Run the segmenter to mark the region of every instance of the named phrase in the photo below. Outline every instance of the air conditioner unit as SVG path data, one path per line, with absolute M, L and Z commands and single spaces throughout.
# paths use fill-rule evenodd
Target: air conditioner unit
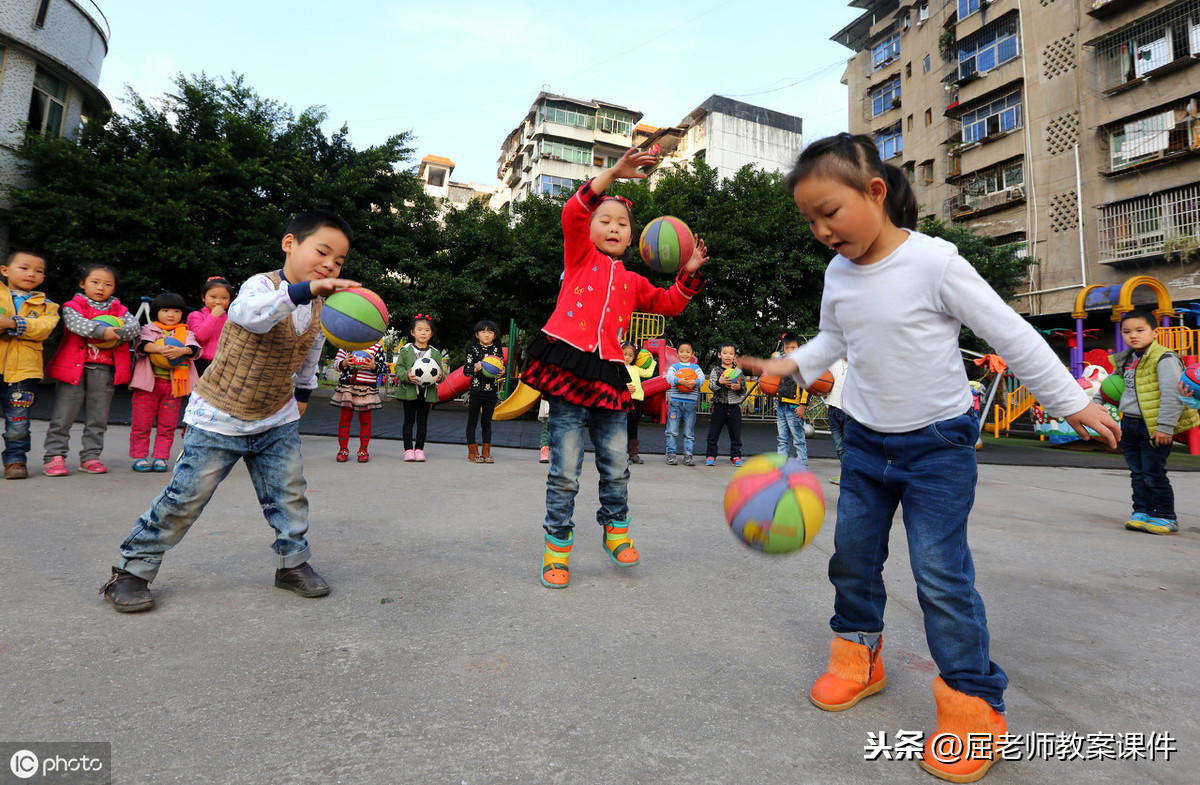
M 1007 189 L 1008 198 L 1011 200 L 1015 200 L 1024 198 L 1023 189 L 1019 186 L 1014 186 Z

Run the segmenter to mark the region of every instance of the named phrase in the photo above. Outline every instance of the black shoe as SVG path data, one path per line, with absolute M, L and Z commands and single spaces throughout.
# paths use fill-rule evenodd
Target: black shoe
M 276 570 L 274 586 L 292 591 L 300 596 L 310 598 L 322 597 L 328 595 L 331 590 L 327 582 L 319 575 L 306 562 L 293 568 Z
M 126 613 L 146 611 L 152 609 L 155 605 L 155 601 L 150 591 L 146 580 L 126 571 L 113 567 L 112 575 L 106 584 L 100 588 L 100 592 L 116 611 Z

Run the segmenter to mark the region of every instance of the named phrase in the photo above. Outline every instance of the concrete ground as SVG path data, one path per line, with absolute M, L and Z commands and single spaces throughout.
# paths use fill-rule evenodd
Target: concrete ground
M 805 695 L 827 660 L 832 594 L 826 575 L 838 487 L 825 483 L 830 513 L 814 544 L 800 554 L 766 558 L 735 543 L 722 519 L 721 498 L 732 467 L 667 467 L 657 458 L 633 468 L 630 495 L 642 565 L 619 572 L 601 551 L 594 467 L 585 464 L 570 588 L 554 592 L 539 585 L 545 468 L 534 450 L 498 449 L 494 466 L 468 464 L 462 446 L 432 444 L 428 464 L 403 464 L 399 442 L 375 440 L 368 465 L 334 463 L 335 441 L 325 436 L 304 436 L 315 565 L 335 588 L 325 599 L 307 600 L 273 587 L 269 533 L 245 472 L 236 468 L 152 585 L 160 605 L 150 613 L 119 616 L 97 594 L 133 522 L 165 484 L 165 476 L 128 470 L 126 426 L 107 433 L 107 476 L 72 475 L 0 483 L 0 741 L 111 741 L 113 783 L 781 783 L 935 783 L 910 760 L 864 760 L 869 733 L 931 730 L 933 677 L 901 526 L 895 528 L 886 578 L 890 596 L 884 654 L 889 687 L 848 712 L 833 715 L 812 707 Z M 1034 742 L 1065 737 L 1042 754 L 998 763 L 984 781 L 996 785 L 1047 783 L 1196 783 L 1199 722 L 1200 488 L 1184 473 L 1175 482 L 1183 530 L 1173 538 L 1125 532 L 1129 476 L 1122 470 L 983 465 L 970 537 L 993 636 L 992 655 L 1013 680 L 1007 695 L 1009 731 Z M 1170 734 L 1178 751 L 1149 760 L 1067 760 L 1069 734 Z M 835 460 L 817 458 L 812 467 L 822 479 L 837 473 Z M 39 462 L 45 422 L 34 425 L 35 462 Z

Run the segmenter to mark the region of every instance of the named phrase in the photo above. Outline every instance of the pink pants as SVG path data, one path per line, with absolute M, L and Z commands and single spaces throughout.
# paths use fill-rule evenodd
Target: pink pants
M 172 396 L 170 380 L 155 377 L 153 391 L 134 390 L 132 397 L 132 425 L 130 437 L 130 457 L 136 460 L 147 457 L 151 428 L 156 427 L 153 455 L 154 459 L 169 459 L 179 415 L 180 398 Z

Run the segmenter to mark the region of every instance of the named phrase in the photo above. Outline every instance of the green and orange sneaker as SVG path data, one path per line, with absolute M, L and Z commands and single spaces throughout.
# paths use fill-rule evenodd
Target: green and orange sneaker
M 560 539 L 549 534 L 545 535 L 546 547 L 544 555 L 541 581 L 545 587 L 556 589 L 566 588 L 569 582 L 569 559 L 571 550 L 573 546 L 573 530 L 566 539 Z
M 631 567 L 637 565 L 641 559 L 628 533 L 630 518 L 622 521 L 615 521 L 604 526 L 605 535 L 604 546 L 606 552 L 617 567 Z

